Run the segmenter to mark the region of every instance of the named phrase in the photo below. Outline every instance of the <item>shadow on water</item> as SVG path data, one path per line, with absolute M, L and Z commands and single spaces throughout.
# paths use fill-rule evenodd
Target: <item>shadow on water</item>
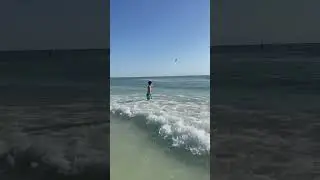
M 176 147 L 172 146 L 173 142 L 171 137 L 166 138 L 160 135 L 159 132 L 161 125 L 162 124 L 156 123 L 150 123 L 146 122 L 146 117 L 142 115 L 138 115 L 133 117 L 125 116 L 119 112 L 117 112 L 112 115 L 119 118 L 116 119 L 118 119 L 132 123 L 138 127 L 140 129 L 147 132 L 148 134 L 148 138 L 153 142 L 160 147 L 160 149 L 170 156 L 171 156 L 188 165 L 197 166 L 203 167 L 204 168 L 208 170 L 210 169 L 210 156 L 209 152 L 205 154 L 198 155 L 194 154 L 189 150 L 188 149 L 189 145 L 187 145 Z

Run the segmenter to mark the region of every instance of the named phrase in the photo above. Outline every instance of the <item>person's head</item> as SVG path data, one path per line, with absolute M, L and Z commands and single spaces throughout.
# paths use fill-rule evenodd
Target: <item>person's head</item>
M 152 81 L 148 81 L 148 85 L 151 85 L 152 83 Z

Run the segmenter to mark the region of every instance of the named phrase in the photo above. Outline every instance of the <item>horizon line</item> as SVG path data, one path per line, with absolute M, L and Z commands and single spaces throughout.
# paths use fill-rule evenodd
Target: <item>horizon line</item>
M 186 77 L 190 76 L 188 77 L 193 76 L 210 76 L 210 74 L 205 74 L 207 75 L 201 74 L 203 75 L 169 75 L 153 76 L 110 76 L 110 78 L 152 78 L 167 77 Z
M 31 51 L 82 51 L 99 50 L 110 50 L 110 48 L 52 48 L 50 49 L 18 49 L 4 50 L 0 49 L 0 52 L 14 52 Z
M 93 50 L 109 50 L 112 48 L 108 47 L 110 48 L 56 48 L 38 49 L 0 49 L 0 52 L 6 52 L 23 51 L 63 51 L 88 50 L 86 51 Z M 265 43 L 261 42 L 263 43 L 256 43 L 238 44 L 221 44 L 211 45 L 208 47 L 217 47 L 236 46 L 254 46 L 263 44 L 264 45 L 291 45 L 308 44 L 312 45 L 316 44 L 320 44 L 320 42 L 286 42 L 280 43 L 282 42 L 274 43 Z
M 269 46 L 267 45 L 304 45 L 302 44 L 307 45 L 311 45 L 320 44 L 320 42 L 299 42 L 301 43 L 296 42 L 292 42 L 278 43 L 265 43 L 261 42 L 263 43 L 255 43 L 239 44 L 222 44 L 212 45 L 209 47 L 219 47 L 240 46 L 260 46 L 261 44 Z

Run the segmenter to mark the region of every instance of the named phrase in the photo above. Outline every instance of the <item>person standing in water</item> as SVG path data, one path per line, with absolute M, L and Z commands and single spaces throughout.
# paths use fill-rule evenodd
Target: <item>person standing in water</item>
M 147 91 L 146 98 L 147 96 L 147 100 L 153 99 L 152 98 L 151 94 L 152 88 L 151 87 L 152 81 L 148 81 Z

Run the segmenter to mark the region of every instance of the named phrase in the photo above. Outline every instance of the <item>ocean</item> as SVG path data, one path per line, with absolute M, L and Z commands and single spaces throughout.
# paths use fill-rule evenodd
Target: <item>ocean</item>
M 23 51 L 0 52 L 0 180 L 41 179 L 104 179 L 110 176 L 113 180 L 122 179 L 209 179 L 211 172 L 211 178 L 222 180 L 262 180 L 319 180 L 320 94 L 320 44 L 287 44 L 283 45 L 211 47 L 211 76 L 115 78 L 108 79 L 108 50 L 68 51 Z M 153 81 L 153 100 L 146 101 L 146 87 L 148 79 Z
M 217 179 L 254 180 L 312 180 L 319 179 L 320 168 L 319 164 L 320 110 L 320 44 L 284 44 L 280 45 L 263 45 L 231 46 L 211 47 L 211 77 L 213 89 L 211 107 L 211 122 L 217 130 L 212 134 L 211 145 L 212 158 L 211 167 L 211 178 Z
M 41 51 L 14 51 L 0 52 L 0 180 L 29 180 L 84 179 L 109 179 L 109 119 L 108 102 L 109 96 L 108 69 L 109 59 L 108 50 L 45 50 Z
M 111 179 L 115 180 L 130 179 L 156 179 L 188 180 L 201 179 L 206 180 L 210 179 L 210 76 L 183 76 L 181 77 L 148 77 L 126 78 L 111 78 L 110 83 L 110 110 L 111 114 L 110 125 L 110 147 Z M 152 98 L 149 102 L 146 99 L 147 83 L 150 79 L 153 83 Z

